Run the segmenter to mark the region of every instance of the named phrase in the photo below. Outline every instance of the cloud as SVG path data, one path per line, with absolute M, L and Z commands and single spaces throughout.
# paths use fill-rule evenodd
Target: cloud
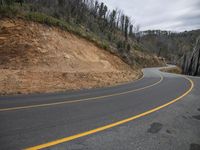
M 125 0 L 121 1 L 111 0 L 100 0 L 106 3 L 111 9 L 119 8 L 123 10 L 125 14 L 129 15 L 134 21 L 135 22 L 141 26 L 141 30 L 156 29 L 166 30 L 181 31 L 197 29 L 200 29 L 200 0 L 139 0 L 141 1 L 135 0 Z

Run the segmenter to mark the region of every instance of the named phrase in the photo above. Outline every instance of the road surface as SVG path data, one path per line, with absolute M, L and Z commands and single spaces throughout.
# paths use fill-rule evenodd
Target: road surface
M 113 87 L 68 92 L 49 94 L 35 94 L 23 96 L 0 96 L 0 150 L 35 149 L 68 150 L 87 150 L 98 150 L 105 149 L 122 150 L 126 149 L 135 150 L 153 150 L 157 149 L 170 150 L 198 150 L 200 147 L 200 79 L 161 72 L 156 68 L 147 68 L 143 70 L 144 75 L 140 80 L 133 82 Z

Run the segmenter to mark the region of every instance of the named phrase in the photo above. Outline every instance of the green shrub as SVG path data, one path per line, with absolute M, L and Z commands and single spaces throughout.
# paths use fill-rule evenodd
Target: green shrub
M 122 41 L 118 41 L 117 44 L 117 49 L 121 49 L 123 46 L 123 45 Z
M 10 5 L 14 4 L 15 0 L 2 0 L 2 5 Z
M 20 12 L 19 6 L 18 8 L 16 5 L 0 5 L 0 15 L 1 19 L 3 17 L 13 17 L 17 16 Z
M 110 48 L 108 43 L 104 42 L 102 42 L 102 48 L 106 50 L 110 50 L 108 49 Z
M 131 46 L 128 42 L 127 46 L 127 50 L 130 51 L 131 50 Z
M 25 17 L 30 20 L 33 21 L 46 24 L 49 25 L 57 25 L 58 24 L 58 20 L 54 19 L 54 18 L 41 13 L 34 12 L 30 12 L 26 14 Z
M 133 46 L 134 50 L 145 51 L 145 50 L 140 44 L 136 44 L 136 42 Z

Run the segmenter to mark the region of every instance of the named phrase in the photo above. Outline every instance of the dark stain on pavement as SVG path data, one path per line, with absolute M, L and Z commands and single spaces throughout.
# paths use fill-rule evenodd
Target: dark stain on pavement
M 176 134 L 176 130 L 174 129 L 166 129 L 166 133 L 169 134 Z
M 198 144 L 193 143 L 191 144 L 190 145 L 190 149 L 188 150 L 200 150 L 200 145 Z
M 194 118 L 198 120 L 200 120 L 200 115 L 195 115 L 197 116 L 191 116 Z
M 168 129 L 166 131 L 168 134 L 172 134 L 172 132 Z
M 200 111 L 200 108 L 196 109 L 199 111 Z
M 187 119 L 187 117 L 185 116 L 181 116 L 185 119 Z
M 147 131 L 147 132 L 155 134 L 156 133 L 157 133 L 162 129 L 163 125 L 160 123 L 154 122 L 156 123 L 152 123 L 151 126 Z

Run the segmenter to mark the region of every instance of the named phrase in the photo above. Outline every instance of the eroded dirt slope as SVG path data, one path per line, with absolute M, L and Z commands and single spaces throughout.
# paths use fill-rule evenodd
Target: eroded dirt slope
M 4 19 L 0 21 L 0 94 L 6 94 L 48 92 L 62 91 L 74 89 L 98 87 L 111 85 L 136 79 L 142 74 L 138 69 L 132 69 L 120 59 L 106 51 L 95 46 L 93 43 L 89 42 L 82 38 L 76 36 L 69 33 L 53 27 L 50 27 L 28 21 Z

